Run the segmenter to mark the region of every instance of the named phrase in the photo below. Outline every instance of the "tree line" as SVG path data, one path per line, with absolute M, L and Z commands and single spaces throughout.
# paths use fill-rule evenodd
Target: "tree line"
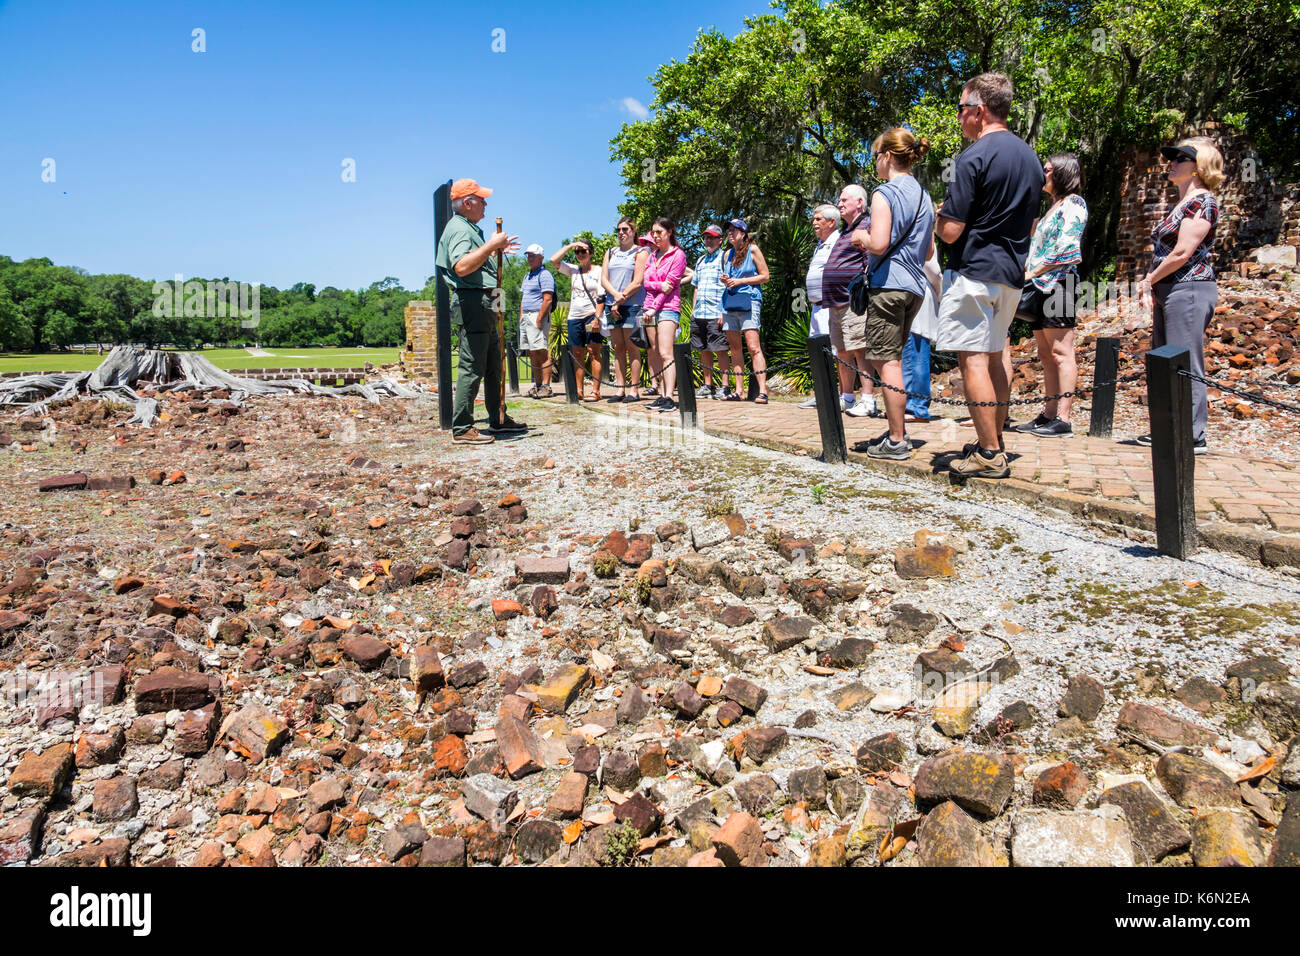
M 625 124 L 611 142 L 611 156 L 621 167 L 628 198 L 620 211 L 644 223 L 661 214 L 677 219 L 685 238 L 709 223 L 744 216 L 763 242 L 763 224 L 792 216 L 807 220 L 815 203 L 834 199 L 845 183 L 875 184 L 869 146 L 877 134 L 900 124 L 930 138 L 931 152 L 913 171 L 937 200 L 944 192 L 943 174 L 963 145 L 955 107 L 965 80 L 985 71 L 1009 74 L 1016 90 L 1010 126 L 1043 156 L 1067 150 L 1081 156 L 1091 217 L 1084 247 L 1086 271 L 1110 269 L 1115 257 L 1121 181 L 1129 147 L 1159 145 L 1211 119 L 1248 132 L 1260 150 L 1260 176 L 1284 180 L 1300 171 L 1300 5 L 1292 0 L 1258 0 L 1241 6 L 1186 0 L 779 0 L 772 14 L 750 17 L 738 36 L 703 30 L 683 59 L 663 64 L 651 79 L 656 91 L 648 120 Z
M 93 274 L 76 267 L 55 265 L 48 257 L 18 261 L 0 255 L 0 350 L 40 352 L 80 345 L 133 343 L 153 347 L 165 344 L 190 349 L 206 344 L 221 346 L 265 345 L 274 347 L 333 346 L 396 346 L 405 342 L 404 308 L 411 299 L 434 298 L 432 276 L 421 291 L 408 291 L 392 276 L 356 290 L 299 283 L 286 290 L 264 285 L 257 288 L 258 320 L 253 325 L 224 307 L 190 315 L 185 308 L 170 308 L 172 281 L 165 282 L 166 292 L 156 282 L 122 274 Z M 218 283 L 231 285 L 230 278 L 208 279 L 193 277 L 184 280 L 204 287 Z

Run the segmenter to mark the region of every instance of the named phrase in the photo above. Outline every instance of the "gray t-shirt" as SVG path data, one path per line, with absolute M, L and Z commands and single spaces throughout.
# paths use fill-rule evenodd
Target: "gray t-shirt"
M 884 197 L 889 205 L 891 216 L 890 244 L 900 243 L 888 260 L 872 254 L 868 258 L 868 271 L 872 288 L 908 291 L 923 297 L 925 286 L 924 263 L 930 245 L 934 220 L 933 205 L 925 191 L 912 175 L 902 175 L 877 188 L 876 193 Z M 906 230 L 907 236 L 899 242 Z

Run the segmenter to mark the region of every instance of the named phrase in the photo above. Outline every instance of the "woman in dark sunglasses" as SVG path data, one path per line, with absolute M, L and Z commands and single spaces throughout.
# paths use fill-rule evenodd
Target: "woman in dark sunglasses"
M 606 307 L 603 325 L 614 353 L 614 369 L 617 393 L 609 402 L 640 400 L 641 354 L 633 338 L 638 327 L 645 295 L 643 284 L 645 268 L 649 257 L 649 249 L 637 243 L 636 222 L 624 217 L 617 225 L 618 247 L 606 250 L 601 269 L 601 281 L 606 293 Z
M 1168 344 L 1183 347 L 1189 351 L 1190 373 L 1202 379 L 1205 375 L 1205 334 L 1218 301 L 1213 260 L 1214 233 L 1220 211 L 1214 192 L 1224 181 L 1222 154 L 1208 137 L 1194 137 L 1160 149 L 1169 166 L 1164 178 L 1178 189 L 1178 201 L 1152 231 L 1152 267 L 1139 284 L 1139 305 L 1152 308 L 1152 348 Z M 1193 442 L 1195 455 L 1207 452 L 1208 399 L 1206 385 L 1194 378 L 1191 383 L 1193 402 Z M 1150 445 L 1150 435 L 1137 438 L 1139 444 Z
M 577 240 L 559 249 L 551 259 L 552 265 L 571 278 L 570 308 L 567 323 L 568 342 L 574 362 L 577 391 L 584 401 L 592 402 L 600 400 L 602 330 L 601 319 L 605 309 L 604 291 L 601 284 L 601 267 L 592 265 L 592 248 L 585 240 Z M 584 391 L 584 369 L 588 356 L 591 362 L 592 388 L 590 393 Z M 572 249 L 578 265 L 564 261 L 564 255 Z

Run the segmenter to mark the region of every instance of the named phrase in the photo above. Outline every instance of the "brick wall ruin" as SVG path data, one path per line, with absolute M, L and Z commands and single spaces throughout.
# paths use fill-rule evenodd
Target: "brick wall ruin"
M 1300 240 L 1300 183 L 1280 184 L 1263 165 L 1253 144 L 1246 134 L 1209 122 L 1195 134 L 1211 137 L 1224 155 L 1225 181 L 1215 193 L 1221 208 L 1215 238 L 1216 270 L 1222 277 L 1230 273 L 1286 282 L 1295 271 Z M 1150 231 L 1177 200 L 1177 190 L 1161 178 L 1167 167 L 1157 149 L 1133 149 L 1126 158 L 1126 171 L 1122 186 L 1116 276 L 1119 281 L 1137 280 L 1149 267 L 1151 254 Z
M 436 305 L 430 300 L 413 300 L 405 308 L 405 346 L 398 359 L 402 369 L 408 377 L 429 380 L 437 385 L 437 346 Z

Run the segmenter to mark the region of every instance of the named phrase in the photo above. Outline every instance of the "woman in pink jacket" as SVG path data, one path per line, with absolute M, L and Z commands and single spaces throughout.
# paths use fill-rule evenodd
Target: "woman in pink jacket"
M 648 406 L 659 411 L 669 411 L 678 408 L 672 396 L 677 372 L 671 364 L 680 321 L 681 299 L 680 288 L 686 265 L 685 251 L 677 244 L 674 221 L 664 216 L 655 220 L 650 233 L 655 243 L 644 274 L 645 299 L 642 314 L 650 344 L 648 355 L 652 373 L 659 381 L 660 397 Z

